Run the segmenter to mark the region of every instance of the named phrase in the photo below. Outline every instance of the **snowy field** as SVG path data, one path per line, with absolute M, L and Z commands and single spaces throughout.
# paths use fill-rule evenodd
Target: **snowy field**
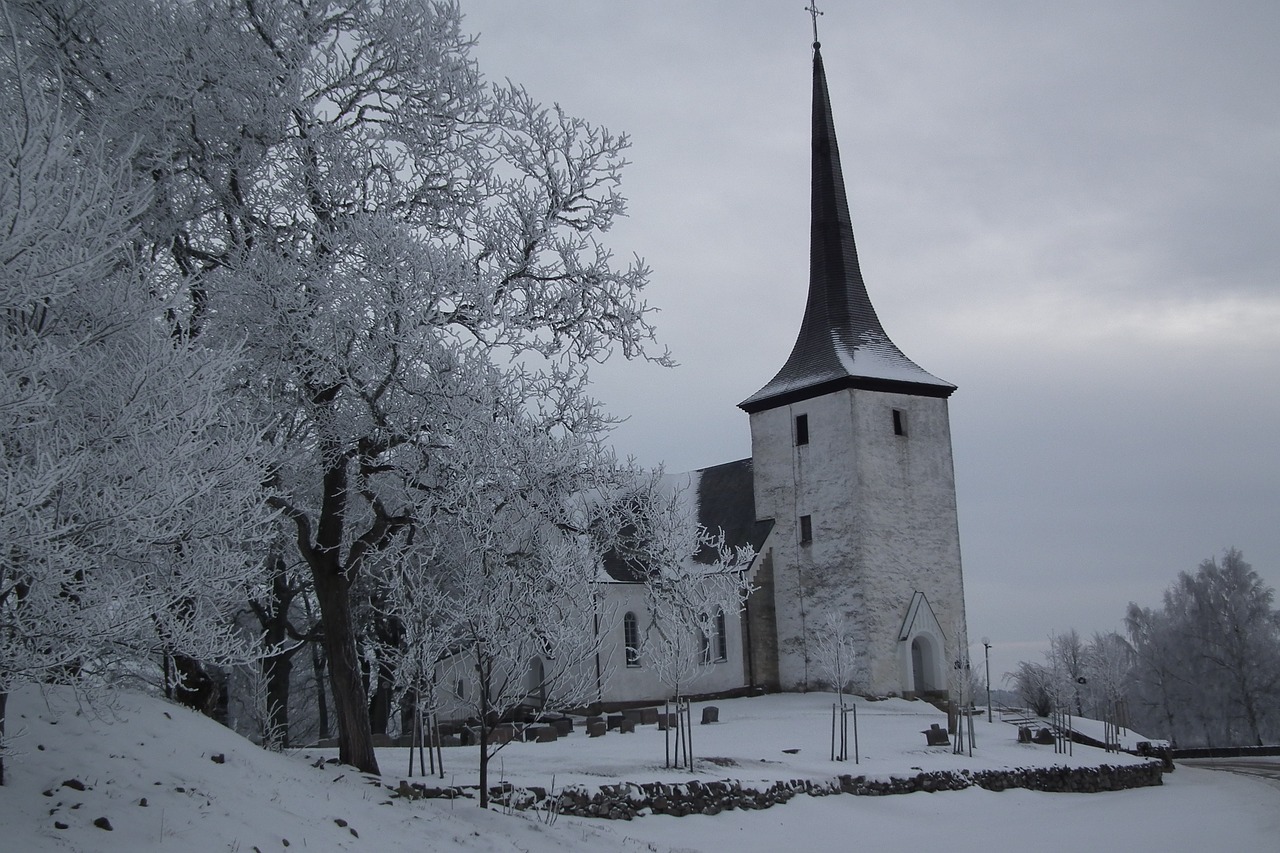
M 1266 851 L 1280 850 L 1280 787 L 1264 781 L 1186 766 L 1167 776 L 1163 787 L 1094 795 L 967 791 L 885 797 L 801 796 L 770 810 L 678 818 L 648 815 L 627 823 L 563 818 L 548 828 L 530 814 L 485 813 L 471 801 L 408 802 L 391 799 L 384 788 L 349 769 L 315 764 L 322 750 L 272 755 L 192 712 L 152 699 L 125 693 L 110 713 L 93 713 L 63 693 L 43 697 L 27 690 L 10 699 L 9 729 L 16 754 L 7 759 L 7 785 L 0 789 L 0 851 L 178 851 L 448 851 L 748 851 L 865 849 L 884 850 L 927 844 L 956 853 L 1010 849 L 1028 853 L 1089 850 L 1174 851 L 1207 849 Z M 663 736 L 652 727 L 592 740 L 580 732 L 553 744 L 510 744 L 494 761 L 492 772 L 518 784 L 554 785 L 729 778 L 747 783 L 792 778 L 826 779 L 841 771 L 881 778 L 938 769 L 1040 766 L 1060 761 L 1083 765 L 1135 760 L 1077 746 L 1072 757 L 1055 756 L 1051 746 L 1016 745 L 1013 726 L 979 722 L 974 757 L 952 755 L 950 748 L 926 748 L 921 730 L 945 719 L 926 705 L 897 701 L 859 703 L 861 764 L 829 762 L 830 696 L 812 694 L 719 702 L 720 724 L 694 727 L 694 752 L 704 757 L 692 775 L 663 769 Z M 447 782 L 475 783 L 475 748 L 445 749 Z M 405 778 L 406 750 L 382 750 L 379 756 L 386 783 Z M 104 817 L 111 830 L 94 825 Z

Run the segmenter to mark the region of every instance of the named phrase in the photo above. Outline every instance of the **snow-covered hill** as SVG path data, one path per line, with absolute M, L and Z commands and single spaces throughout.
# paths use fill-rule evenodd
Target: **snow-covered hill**
M 8 784 L 0 789 L 0 851 L 355 851 L 610 851 L 722 850 L 843 849 L 854 836 L 867 851 L 940 842 L 954 852 L 1013 845 L 1023 852 L 1098 849 L 1187 850 L 1209 845 L 1234 850 L 1273 850 L 1280 831 L 1280 791 L 1263 782 L 1185 767 L 1167 776 L 1165 786 L 1093 796 L 981 790 L 890 797 L 799 797 L 767 811 L 681 818 L 646 816 L 627 823 L 562 818 L 551 827 L 526 814 L 484 812 L 471 801 L 407 801 L 394 798 L 381 782 L 322 760 L 326 755 L 313 750 L 283 756 L 266 752 L 197 714 L 150 697 L 119 693 L 110 712 L 90 710 L 65 692 L 21 691 L 9 700 L 12 754 L 6 762 Z M 699 767 L 700 777 L 779 778 L 852 771 L 880 775 L 972 762 L 973 767 L 1053 762 L 1052 748 L 1015 745 L 1013 727 L 981 723 L 974 759 L 924 747 L 919 731 L 927 714 L 917 703 L 879 703 L 862 708 L 864 765 L 832 765 L 826 758 L 829 728 L 820 725 L 825 698 L 810 694 L 721 703 L 722 724 L 694 729 L 702 754 L 718 760 Z M 554 744 L 513 744 L 497 762 L 507 777 L 529 784 L 588 782 L 690 777 L 662 770 L 661 735 L 647 731 L 590 740 L 579 734 Z M 452 782 L 471 784 L 474 749 L 446 750 Z M 402 778 L 403 750 L 380 754 L 387 783 Z M 1072 763 L 1115 763 L 1115 757 L 1076 746 Z

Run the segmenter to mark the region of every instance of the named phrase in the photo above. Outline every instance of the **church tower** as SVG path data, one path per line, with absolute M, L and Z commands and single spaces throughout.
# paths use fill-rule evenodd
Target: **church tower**
M 793 351 L 776 377 L 738 405 L 750 415 L 756 516 L 773 522 L 757 582 L 762 600 L 749 613 L 753 683 L 789 690 L 813 688 L 823 683 L 821 637 L 833 624 L 846 626 L 857 650 L 855 689 L 873 694 L 917 696 L 947 692 L 956 663 L 968 656 L 948 401 L 956 387 L 917 367 L 887 336 L 869 298 L 859 266 L 820 47 L 814 39 L 813 76 L 810 268 L 807 306 Z

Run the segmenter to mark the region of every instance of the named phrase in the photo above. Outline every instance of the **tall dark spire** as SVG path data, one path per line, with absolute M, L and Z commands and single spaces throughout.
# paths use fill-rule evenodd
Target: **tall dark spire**
M 859 266 L 820 47 L 815 40 L 813 72 L 810 270 L 808 301 L 798 338 L 785 365 L 767 385 L 738 405 L 749 413 L 762 411 L 847 388 L 887 391 L 921 396 L 948 397 L 956 387 L 929 374 L 905 356 L 887 336 L 870 301 Z

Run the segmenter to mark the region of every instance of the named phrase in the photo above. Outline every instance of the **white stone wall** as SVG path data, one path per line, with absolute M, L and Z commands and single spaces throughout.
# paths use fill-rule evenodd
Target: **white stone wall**
M 646 608 L 644 588 L 641 584 L 615 583 L 605 585 L 606 609 L 615 612 L 614 624 L 609 628 L 601 651 L 602 665 L 605 675 L 603 701 L 609 702 L 662 700 L 670 697 L 671 689 L 657 677 L 652 663 L 642 655 L 637 667 L 626 667 L 623 620 L 626 611 L 635 612 L 642 636 L 651 626 L 651 618 Z M 718 692 L 742 687 L 745 683 L 744 673 L 742 616 L 730 612 L 725 615 L 727 659 L 700 665 L 698 676 L 688 686 L 688 692 L 695 694 Z M 697 643 L 691 640 L 691 647 L 697 650 Z
M 942 658 L 949 661 L 965 643 L 963 593 L 947 400 L 849 389 L 751 415 L 757 516 L 775 519 L 775 601 L 779 638 L 778 655 L 781 687 L 794 690 L 815 682 L 811 632 L 825 609 L 852 617 L 861 631 L 860 644 L 865 650 L 862 689 L 872 693 L 902 693 L 911 690 L 908 639 L 906 680 L 903 676 L 903 642 L 897 638 L 915 590 L 925 593 L 946 636 Z M 808 415 L 809 445 L 794 445 L 795 416 Z M 800 544 L 799 517 L 812 517 L 813 543 Z M 893 409 L 901 411 L 907 435 L 894 435 Z

